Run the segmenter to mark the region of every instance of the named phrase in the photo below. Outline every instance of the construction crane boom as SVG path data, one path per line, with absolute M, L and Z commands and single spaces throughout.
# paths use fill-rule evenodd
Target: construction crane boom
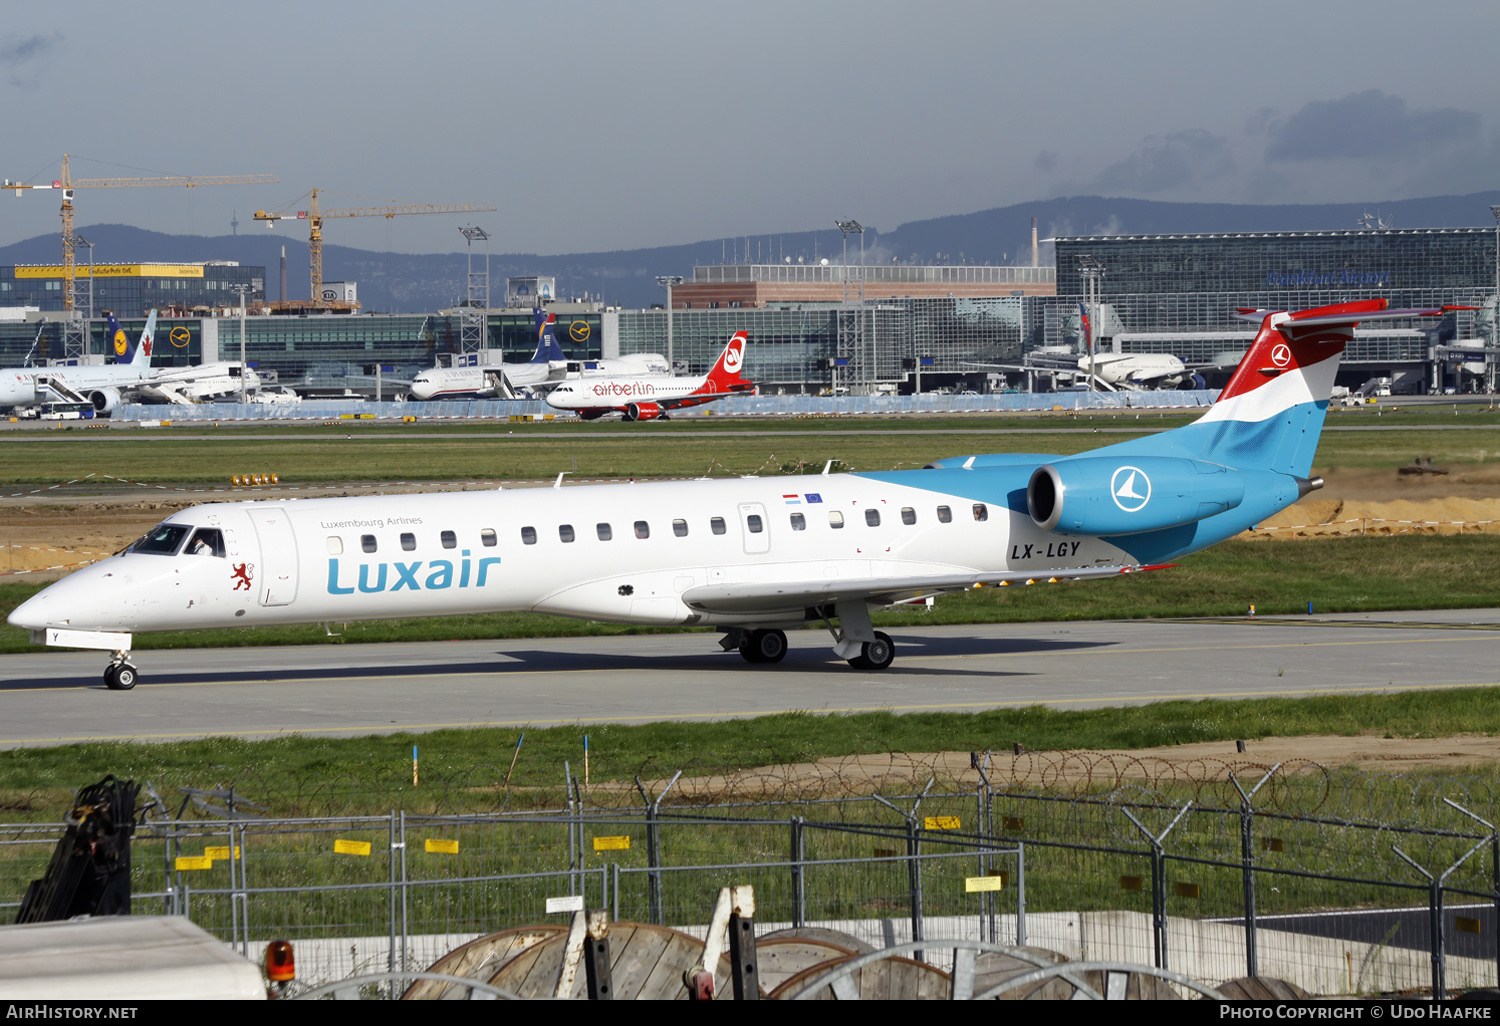
M 388 219 L 398 215 L 419 214 L 439 214 L 496 211 L 496 207 L 489 204 L 400 204 L 371 207 L 334 209 L 320 212 L 318 196 L 320 190 L 312 189 L 310 195 L 310 210 L 293 213 L 274 213 L 258 210 L 253 215 L 254 220 L 266 222 L 268 228 L 281 219 L 310 220 L 309 253 L 311 288 L 311 305 L 316 308 L 331 307 L 337 304 L 324 299 L 322 293 L 322 219 L 367 216 L 382 216 Z
M 47 185 L 25 185 L 4 180 L 2 188 L 15 190 L 17 197 L 26 189 L 60 189 L 63 193 L 61 210 L 63 254 L 63 302 L 66 321 L 71 322 L 74 305 L 76 266 L 75 259 L 73 190 L 80 188 L 104 188 L 168 186 L 192 188 L 201 185 L 229 185 L 276 184 L 279 180 L 272 175 L 171 176 L 133 178 L 71 179 L 68 154 L 63 154 L 61 164 L 61 178 Z

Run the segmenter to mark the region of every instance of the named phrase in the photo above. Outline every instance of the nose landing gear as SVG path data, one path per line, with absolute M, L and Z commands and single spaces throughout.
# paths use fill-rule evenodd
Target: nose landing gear
M 107 688 L 113 690 L 129 690 L 135 688 L 138 678 L 138 672 L 136 667 L 127 660 L 125 652 L 117 651 L 110 665 L 104 670 L 102 679 Z

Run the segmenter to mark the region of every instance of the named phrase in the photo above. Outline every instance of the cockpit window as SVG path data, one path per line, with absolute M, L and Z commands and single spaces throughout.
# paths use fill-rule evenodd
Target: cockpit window
M 163 523 L 154 528 L 129 548 L 129 552 L 172 555 L 176 553 L 183 540 L 189 532 L 190 526 L 167 523 Z
M 205 555 L 224 558 L 226 553 L 223 537 L 221 531 L 215 528 L 200 528 L 194 534 L 185 550 L 185 554 L 194 555 Z

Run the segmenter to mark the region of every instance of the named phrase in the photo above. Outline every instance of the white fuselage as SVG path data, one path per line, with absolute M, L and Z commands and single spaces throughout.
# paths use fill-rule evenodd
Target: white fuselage
M 1181 359 L 1171 354 L 1138 353 L 1134 354 L 1096 354 L 1094 358 L 1094 371 L 1099 378 L 1111 384 L 1145 384 L 1173 379 L 1180 380 L 1187 371 Z M 1080 370 L 1086 372 L 1090 369 L 1089 356 L 1081 357 L 1078 364 Z
M 39 391 L 36 380 L 39 375 L 61 381 L 76 392 L 85 393 L 89 390 L 103 388 L 126 388 L 151 378 L 155 373 L 154 369 L 126 364 L 10 368 L 0 369 L 0 407 L 26 405 L 49 399 L 51 395 L 44 389 Z
M 679 399 L 688 396 L 702 388 L 706 379 L 702 377 L 685 378 L 661 376 L 623 377 L 605 376 L 597 378 L 571 380 L 552 390 L 545 399 L 548 405 L 558 409 L 576 410 L 599 409 L 616 409 L 631 403 L 648 403 Z
M 601 620 L 656 624 L 788 625 L 806 620 L 804 600 L 763 603 L 753 615 L 695 610 L 685 592 L 714 586 L 847 587 L 855 582 L 928 576 L 950 582 L 957 575 L 1019 569 L 1043 577 L 1048 569 L 1134 561 L 1115 546 L 1098 538 L 1063 539 L 1039 529 L 1026 514 L 945 492 L 941 485 L 965 480 L 966 470 L 912 471 L 912 486 L 854 475 L 759 478 L 201 505 L 174 514 L 163 525 L 186 525 L 185 540 L 201 527 L 222 532 L 224 554 L 128 552 L 79 571 L 25 603 L 11 619 L 22 626 L 129 632 L 528 610 Z

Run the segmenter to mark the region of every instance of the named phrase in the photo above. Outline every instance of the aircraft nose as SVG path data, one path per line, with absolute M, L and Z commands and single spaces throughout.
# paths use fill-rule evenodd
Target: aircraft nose
M 40 630 L 52 624 L 49 617 L 52 605 L 51 598 L 45 590 L 18 605 L 7 618 L 11 625 L 28 630 Z

